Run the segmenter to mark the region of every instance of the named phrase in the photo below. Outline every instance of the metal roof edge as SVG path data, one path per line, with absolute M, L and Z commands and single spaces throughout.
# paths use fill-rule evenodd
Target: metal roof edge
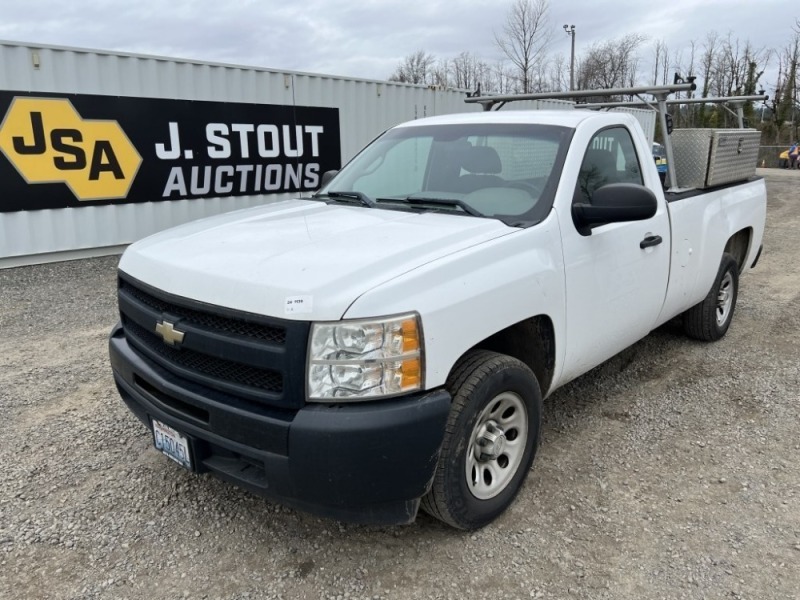
M 438 87 L 425 84 L 416 84 L 384 80 L 300 71 L 212 61 L 189 58 L 158 55 L 111 50 L 29 42 L 0 39 L 0 46 L 27 48 L 33 50 L 49 50 L 142 59 L 205 66 L 264 72 L 276 74 L 295 75 L 347 81 L 352 81 L 418 89 L 430 89 L 434 91 L 440 91 L 460 93 L 468 93 L 469 89 L 449 88 L 439 89 Z

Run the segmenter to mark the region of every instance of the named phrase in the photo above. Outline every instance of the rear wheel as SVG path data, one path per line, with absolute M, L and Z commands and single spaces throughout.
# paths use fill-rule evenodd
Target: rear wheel
M 422 508 L 431 515 L 459 529 L 474 529 L 486 525 L 502 513 L 512 502 L 522 485 L 535 455 L 538 445 L 541 416 L 541 394 L 534 374 L 523 362 L 508 356 L 488 351 L 470 351 L 455 366 L 447 383 L 453 402 L 432 489 L 422 500 Z
M 738 295 L 738 278 L 739 270 L 737 261 L 730 254 L 724 253 L 718 273 L 713 286 L 704 300 L 684 313 L 683 320 L 684 329 L 688 336 L 702 341 L 715 341 L 721 339 L 726 333 L 732 321 Z

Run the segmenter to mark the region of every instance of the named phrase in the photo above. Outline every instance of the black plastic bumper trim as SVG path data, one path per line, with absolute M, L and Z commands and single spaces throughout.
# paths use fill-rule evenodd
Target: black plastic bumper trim
M 111 361 L 117 386 L 125 403 L 148 428 L 153 417 L 171 426 L 189 438 L 197 472 L 208 471 L 257 494 L 312 513 L 353 522 L 382 524 L 411 522 L 414 518 L 421 498 L 429 489 L 433 478 L 451 401 L 450 395 L 442 389 L 383 401 L 338 405 L 310 404 L 296 411 L 278 411 L 273 416 L 226 404 L 234 398 L 180 379 L 146 360 L 130 348 L 121 329 L 115 328 L 109 341 Z

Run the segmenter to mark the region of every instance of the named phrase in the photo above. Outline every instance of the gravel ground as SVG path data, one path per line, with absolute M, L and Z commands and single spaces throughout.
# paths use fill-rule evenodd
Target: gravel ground
M 734 322 L 725 340 L 711 345 L 686 340 L 673 322 L 546 400 L 542 447 L 529 478 L 513 508 L 493 524 L 471 535 L 451 530 L 422 514 L 411 527 L 372 528 L 343 525 L 277 506 L 214 479 L 185 472 L 152 449 L 150 435 L 126 409 L 115 392 L 107 360 L 106 335 L 115 321 L 115 257 L 0 271 L 0 528 L 0 598 L 316 598 L 584 598 L 588 599 L 711 598 L 800 598 L 800 436 L 798 399 L 800 394 L 800 172 L 767 171 L 769 210 L 765 253 L 757 269 L 744 277 Z

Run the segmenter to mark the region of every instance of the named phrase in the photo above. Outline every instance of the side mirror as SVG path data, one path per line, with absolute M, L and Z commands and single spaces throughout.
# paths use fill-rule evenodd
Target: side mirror
M 648 219 L 654 216 L 657 210 L 657 200 L 655 194 L 648 188 L 639 184 L 623 183 L 605 185 L 594 192 L 591 199 L 591 204 L 585 203 L 578 203 L 573 205 L 572 210 L 573 221 L 581 234 L 590 235 L 592 226 L 610 223 L 635 221 Z
M 324 187 L 338 174 L 339 170 L 330 170 L 322 173 L 320 188 Z

